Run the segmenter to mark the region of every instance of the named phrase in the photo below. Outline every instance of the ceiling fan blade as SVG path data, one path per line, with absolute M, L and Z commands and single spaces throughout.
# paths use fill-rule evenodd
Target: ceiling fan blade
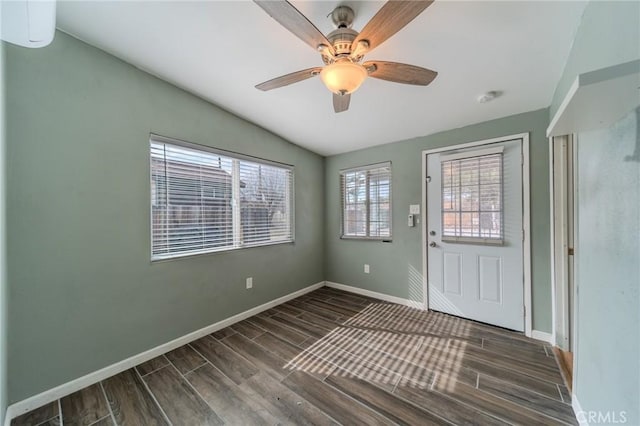
M 383 61 L 368 61 L 362 64 L 369 72 L 369 76 L 376 78 L 404 84 L 419 85 L 425 86 L 431 83 L 436 77 L 438 73 L 432 70 L 412 65 L 407 64 Z
M 350 102 L 350 99 L 351 95 L 349 94 L 341 95 L 333 93 L 333 104 L 335 113 L 339 113 L 348 110 Z
M 365 26 L 353 42 L 352 45 L 352 50 L 356 49 L 360 40 L 367 40 L 369 44 L 368 48 L 369 52 L 399 31 L 433 3 L 433 0 L 416 0 L 410 1 L 394 0 L 390 0 L 382 6 L 382 7 Z
M 285 0 L 254 0 L 254 2 L 284 27 L 310 46 L 316 51 L 321 44 L 326 45 L 331 53 L 335 54 L 333 47 L 324 35 L 299 11 L 290 3 Z
M 258 90 L 266 91 L 278 88 L 302 81 L 309 78 L 319 74 L 322 69 L 321 67 L 315 67 L 295 72 L 272 79 L 259 84 L 255 86 Z

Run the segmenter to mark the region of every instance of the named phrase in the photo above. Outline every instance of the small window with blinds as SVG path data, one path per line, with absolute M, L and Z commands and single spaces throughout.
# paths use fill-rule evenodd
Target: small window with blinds
M 151 176 L 151 229 L 152 261 L 189 255 L 263 245 L 293 242 L 293 167 L 236 155 L 153 135 L 150 140 Z
M 390 239 L 392 235 L 391 228 L 391 163 L 387 162 L 368 166 L 345 170 L 341 171 L 342 221 L 342 238 L 375 239 Z
M 442 207 L 442 240 L 450 242 L 489 244 L 503 244 L 503 181 L 502 164 L 503 160 L 502 147 L 498 147 L 467 153 L 452 154 L 441 157 Z

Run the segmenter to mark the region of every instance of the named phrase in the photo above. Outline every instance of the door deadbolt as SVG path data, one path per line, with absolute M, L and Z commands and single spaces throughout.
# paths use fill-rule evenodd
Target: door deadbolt
M 432 230 L 429 232 L 430 237 L 431 236 L 435 236 L 436 235 L 436 231 Z

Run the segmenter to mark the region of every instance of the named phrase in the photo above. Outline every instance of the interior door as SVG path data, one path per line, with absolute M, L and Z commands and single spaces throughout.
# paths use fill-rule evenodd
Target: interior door
M 429 308 L 439 311 L 519 331 L 524 331 L 523 227 L 522 140 L 518 139 L 460 150 L 427 154 L 427 263 Z

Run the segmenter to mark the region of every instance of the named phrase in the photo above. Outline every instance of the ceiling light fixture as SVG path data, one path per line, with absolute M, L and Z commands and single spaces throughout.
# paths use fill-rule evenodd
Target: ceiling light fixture
M 320 73 L 320 77 L 327 88 L 332 92 L 339 95 L 343 95 L 350 94 L 357 90 L 366 78 L 368 74 L 367 69 L 362 65 L 353 62 L 348 58 L 341 58 L 323 68 Z

